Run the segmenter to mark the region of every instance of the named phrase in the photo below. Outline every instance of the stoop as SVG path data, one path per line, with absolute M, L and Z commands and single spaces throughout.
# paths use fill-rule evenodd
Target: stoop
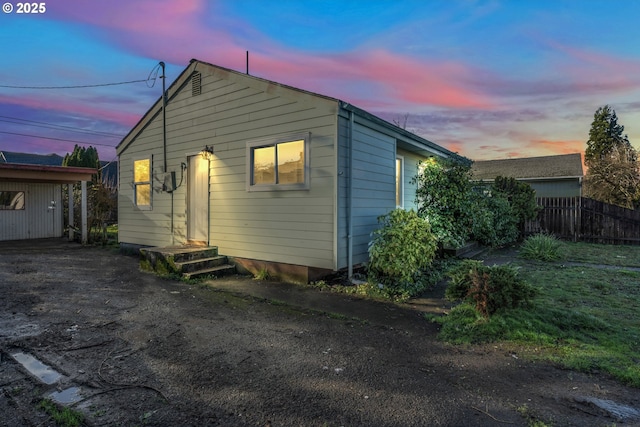
M 196 277 L 209 275 L 218 276 L 235 273 L 235 266 L 229 264 L 227 256 L 219 255 L 217 247 L 179 247 L 159 247 L 141 248 L 140 252 L 142 256 L 141 263 L 142 270 L 154 271 L 160 274 L 178 274 L 187 279 Z

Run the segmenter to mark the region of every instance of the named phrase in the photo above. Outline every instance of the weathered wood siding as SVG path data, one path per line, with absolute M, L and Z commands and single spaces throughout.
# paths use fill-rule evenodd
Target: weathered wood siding
M 0 191 L 25 191 L 25 210 L 0 210 L 0 240 L 15 240 L 60 237 L 63 235 L 63 210 L 61 185 L 55 184 L 21 183 L 5 182 L 0 184 Z M 52 205 L 56 207 L 49 209 Z
M 337 133 L 337 102 L 217 68 L 199 65 L 197 71 L 201 72 L 201 95 L 192 95 L 190 78 L 172 95 L 167 108 L 167 171 L 176 171 L 178 183 L 185 181 L 181 177 L 181 163 L 185 163 L 188 155 L 197 153 L 206 145 L 213 145 L 215 152 L 210 162 L 210 244 L 218 246 L 221 254 L 231 256 L 333 269 L 337 263 L 334 254 L 336 149 Z M 120 153 L 119 232 L 121 242 L 142 245 L 159 246 L 184 243 L 186 238 L 186 182 L 171 194 L 162 191 L 162 114 L 157 114 L 142 133 Z M 247 141 L 282 136 L 310 131 L 310 190 L 247 192 L 246 185 Z M 133 161 L 153 153 L 154 186 L 152 211 L 142 211 L 133 206 Z
M 583 197 L 572 197 L 554 198 L 538 197 L 537 202 L 542 208 L 537 218 L 525 223 L 525 234 L 532 234 L 542 232 L 549 233 L 563 239 L 596 243 L 640 245 L 640 211 L 632 210 Z

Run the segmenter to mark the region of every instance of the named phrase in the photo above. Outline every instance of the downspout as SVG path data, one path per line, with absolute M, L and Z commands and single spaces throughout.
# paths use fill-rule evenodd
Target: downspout
M 348 232 L 347 236 L 348 244 L 348 277 L 350 281 L 353 276 L 353 168 L 353 140 L 354 118 L 354 112 L 348 109 L 349 117 L 349 122 L 348 139 L 349 149 L 348 156 L 349 154 L 348 167 L 348 184 L 347 207 L 348 211 L 347 215 L 348 221 Z

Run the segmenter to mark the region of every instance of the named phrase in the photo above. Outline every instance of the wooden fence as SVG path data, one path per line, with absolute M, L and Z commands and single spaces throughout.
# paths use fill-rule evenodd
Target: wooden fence
M 539 197 L 537 201 L 542 208 L 537 218 L 525 224 L 525 235 L 541 232 L 546 232 L 554 235 L 559 238 L 567 240 L 600 243 L 617 244 L 640 245 L 640 210 L 632 210 L 582 197 L 553 198 Z

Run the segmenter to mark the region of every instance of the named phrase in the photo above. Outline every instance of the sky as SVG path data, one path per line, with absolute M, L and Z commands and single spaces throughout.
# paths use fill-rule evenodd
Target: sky
M 606 104 L 614 109 L 632 144 L 640 150 L 640 1 L 553 0 L 339 0 L 49 0 L 28 11 L 16 1 L 3 1 L 0 23 L 0 150 L 44 154 L 72 152 L 74 144 L 97 147 L 101 161 L 116 160 L 115 146 L 160 96 L 162 89 L 157 67 L 160 61 L 166 63 L 167 87 L 194 58 L 245 73 L 247 50 L 251 75 L 341 99 L 473 160 L 482 160 L 540 156 L 584 152 L 595 110 Z

